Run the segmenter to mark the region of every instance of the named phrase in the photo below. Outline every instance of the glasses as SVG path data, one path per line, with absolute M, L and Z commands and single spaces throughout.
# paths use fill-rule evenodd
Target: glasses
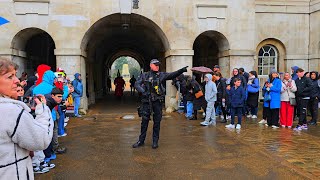
M 61 98 L 64 96 L 57 96 L 55 97 Z

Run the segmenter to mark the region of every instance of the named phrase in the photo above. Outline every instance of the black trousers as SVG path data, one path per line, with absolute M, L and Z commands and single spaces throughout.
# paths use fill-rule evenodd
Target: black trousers
M 153 142 L 158 142 L 159 138 L 160 128 L 160 124 L 162 117 L 162 102 L 159 101 L 161 100 L 153 101 L 151 107 L 150 104 L 147 102 L 142 103 L 142 116 L 141 129 L 141 133 L 139 137 L 139 141 L 144 143 L 146 136 L 151 113 L 150 109 L 152 108 L 153 116 L 153 123 L 154 121 L 153 128 Z
M 308 103 L 308 109 L 309 109 L 311 113 L 312 119 L 311 121 L 316 122 L 317 122 L 318 116 L 318 102 L 319 102 L 318 98 L 314 97 L 315 98 L 311 98 Z
M 223 114 L 225 120 L 226 120 L 227 112 L 226 107 L 223 107 L 222 104 L 222 99 L 221 101 L 217 102 L 219 101 L 216 101 L 214 106 L 216 110 L 218 106 L 219 107 L 220 107 Z M 217 111 L 216 114 L 217 116 Z
M 274 126 L 279 126 L 279 108 L 274 109 L 270 109 L 268 106 L 265 110 L 267 111 L 267 123 L 269 126 L 276 125 Z
M 266 120 L 267 120 L 269 109 L 268 111 L 268 107 L 263 107 L 263 114 L 262 112 L 263 116 L 263 119 Z
M 234 124 L 235 120 L 235 116 L 237 115 L 238 119 L 238 123 L 236 123 L 241 125 L 241 123 L 243 112 L 243 107 L 231 107 L 231 124 Z
M 299 125 L 302 125 L 307 123 L 307 118 L 306 120 L 307 113 L 308 99 L 302 99 L 301 97 L 298 97 L 297 99 L 296 97 L 297 105 L 298 110 L 297 108 L 299 115 L 298 113 L 299 121 Z

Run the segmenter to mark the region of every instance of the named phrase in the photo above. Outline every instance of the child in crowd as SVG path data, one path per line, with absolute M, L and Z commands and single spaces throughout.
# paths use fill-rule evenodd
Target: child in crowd
M 231 106 L 231 124 L 224 126 L 227 128 L 232 128 L 241 129 L 241 125 L 242 115 L 243 114 L 242 110 L 244 106 L 244 102 L 246 97 L 246 93 L 245 89 L 241 86 L 241 81 L 239 78 L 235 78 L 233 82 L 234 82 L 234 85 L 231 89 L 228 85 L 227 92 L 230 100 Z M 236 113 L 238 117 L 238 123 L 235 127 L 234 122 L 235 117 Z
M 214 105 L 216 100 L 217 100 L 217 90 L 216 85 L 212 80 L 212 75 L 210 74 L 206 74 L 204 79 L 206 83 L 205 88 L 205 100 L 207 101 L 207 105 L 206 112 L 205 121 L 201 122 L 200 124 L 204 126 L 207 126 L 211 124 L 215 126 L 216 124 L 215 109 Z

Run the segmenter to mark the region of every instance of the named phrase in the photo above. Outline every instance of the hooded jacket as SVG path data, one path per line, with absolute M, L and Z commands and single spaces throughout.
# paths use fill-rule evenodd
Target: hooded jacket
M 42 77 L 43 82 L 36 86 L 33 90 L 33 95 L 37 95 L 41 94 L 44 95 L 51 93 L 51 92 L 54 87 L 54 82 L 55 76 L 53 72 L 54 71 L 49 70 L 44 73 L 43 78 Z
M 51 67 L 47 65 L 43 64 L 42 64 L 38 66 L 37 69 L 38 77 L 39 75 L 37 82 L 36 80 L 36 85 L 40 85 L 38 84 L 42 83 L 43 76 L 45 72 L 51 69 Z
M 313 84 L 310 78 L 308 78 L 304 76 L 301 78 L 299 78 L 295 80 L 296 86 L 297 86 L 296 97 L 306 98 L 310 98 L 311 93 L 313 85 Z
M 313 98 L 317 97 L 319 100 L 320 94 L 320 88 L 318 84 L 318 72 L 314 71 L 310 72 L 310 78 L 312 74 L 315 74 L 316 76 L 316 78 L 314 79 L 309 78 L 311 79 L 312 83 L 312 87 L 310 97 Z
M 74 86 L 74 92 L 72 94 L 73 97 L 82 97 L 83 95 L 83 86 L 82 81 L 78 79 L 80 75 L 81 74 L 77 73 L 73 76 L 76 78 L 72 81 L 72 85 Z
M 292 76 L 292 80 L 294 80 L 294 82 L 297 78 L 298 80 L 298 77 L 296 73 L 296 70 L 300 67 L 296 66 L 294 66 L 290 68 L 294 71 L 292 75 L 290 76 Z
M 34 180 L 32 161 L 29 155 L 30 151 L 43 150 L 47 148 L 52 140 L 53 130 L 53 126 L 54 126 L 49 108 L 45 105 L 37 105 L 35 109 L 36 119 L 29 113 L 31 110 L 25 103 L 8 98 L 4 98 L 0 97 L 0 112 L 1 116 L 0 121 L 0 168 L 0 179 L 11 179 L 9 180 L 19 179 L 23 180 L 27 179 Z M 19 114 L 21 114 L 19 122 L 18 120 Z
M 214 102 L 217 101 L 217 89 L 216 85 L 212 80 L 212 76 L 211 74 L 207 74 L 205 75 L 208 79 L 207 83 L 206 81 L 205 90 L 205 98 L 208 103 L 210 102 Z

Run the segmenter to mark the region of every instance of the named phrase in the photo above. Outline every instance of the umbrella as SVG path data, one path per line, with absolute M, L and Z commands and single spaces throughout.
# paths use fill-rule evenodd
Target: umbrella
M 209 68 L 202 66 L 198 67 L 195 67 L 191 68 L 191 72 L 192 71 L 196 73 L 213 73 L 213 71 Z
M 0 26 L 5 24 L 9 22 L 9 21 L 4 18 L 0 16 Z

